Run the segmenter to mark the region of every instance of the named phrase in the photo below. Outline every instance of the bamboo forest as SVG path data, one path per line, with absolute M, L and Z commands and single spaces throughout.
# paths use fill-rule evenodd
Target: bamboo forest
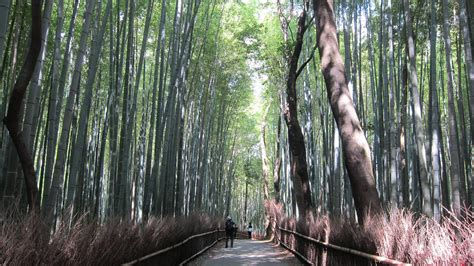
M 468 265 L 474 262 L 474 0 L 33 0 L 0 0 L 0 252 L 0 265 L 370 265 L 379 264 Z

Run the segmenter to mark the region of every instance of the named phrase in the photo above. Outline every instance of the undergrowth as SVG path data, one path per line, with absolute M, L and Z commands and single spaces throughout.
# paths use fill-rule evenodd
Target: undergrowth
M 0 264 L 15 265 L 119 265 L 180 242 L 192 235 L 213 230 L 222 226 L 222 220 L 201 214 L 194 214 L 187 217 L 150 218 L 147 222 L 138 224 L 117 219 L 110 219 L 104 223 L 91 220 L 85 215 L 79 218 L 71 225 L 65 221 L 59 224 L 55 233 L 50 236 L 38 217 L 0 216 Z M 364 226 L 358 225 L 355 221 L 344 218 L 330 218 L 326 216 L 317 217 L 311 222 L 297 221 L 293 218 L 285 218 L 276 213 L 280 227 L 289 229 L 322 241 L 348 248 L 416 265 L 435 264 L 468 264 L 474 261 L 474 213 L 470 210 L 464 209 L 460 219 L 447 212 L 440 222 L 424 216 L 419 217 L 409 210 L 392 208 L 386 217 L 369 219 Z M 329 248 L 326 258 L 321 255 L 324 250 L 301 239 L 279 231 L 279 239 L 311 260 L 331 265 L 364 262 L 339 252 L 332 252 Z M 263 236 L 253 235 L 258 239 Z
M 80 217 L 75 223 L 70 226 L 65 222 L 60 223 L 55 233 L 49 237 L 44 225 L 37 217 L 29 216 L 22 219 L 9 217 L 0 219 L 0 264 L 13 265 L 117 265 L 134 260 L 148 254 L 180 242 L 192 235 L 210 231 L 222 227 L 220 219 L 201 214 L 194 214 L 187 217 L 180 217 L 150 218 L 147 222 L 138 224 L 117 219 L 110 219 L 106 222 L 101 224 L 96 221 L 92 221 L 85 216 Z
M 440 222 L 425 216 L 419 217 L 409 210 L 392 208 L 386 217 L 371 218 L 362 226 L 358 225 L 355 221 L 344 218 L 329 218 L 325 216 L 317 217 L 311 222 L 297 221 L 293 218 L 281 218 L 280 227 L 296 231 L 300 233 L 322 241 L 363 252 L 417 265 L 449 264 L 464 265 L 474 262 L 474 214 L 471 210 L 464 208 L 460 219 L 446 211 Z M 315 245 L 309 245 L 301 238 L 280 232 L 282 241 L 304 255 L 311 260 L 320 262 L 322 250 Z M 344 264 L 355 258 L 339 252 L 332 252 L 337 255 L 330 256 L 331 251 L 329 248 L 326 263 L 329 265 Z

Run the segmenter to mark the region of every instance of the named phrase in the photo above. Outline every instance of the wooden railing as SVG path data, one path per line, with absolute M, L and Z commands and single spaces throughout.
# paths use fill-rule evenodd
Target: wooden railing
M 169 247 L 162 249 L 130 262 L 123 264 L 124 265 L 182 265 L 192 260 L 216 244 L 217 242 L 225 237 L 225 231 L 217 229 L 215 230 L 191 236 L 180 242 Z
M 405 263 L 395 260 L 336 245 L 307 236 L 295 231 L 283 228 L 277 226 L 277 238 L 280 245 L 287 249 L 297 256 L 302 261 L 309 265 L 344 264 L 344 263 L 367 264 L 367 265 L 378 264 L 409 265 Z M 192 260 L 213 246 L 220 240 L 225 239 L 225 230 L 216 229 L 211 231 L 193 235 L 180 242 L 124 264 L 122 265 L 182 265 Z M 238 232 L 236 238 L 246 238 L 247 235 L 243 232 Z
M 403 265 L 411 265 L 399 261 L 376 255 L 370 254 L 360 251 L 336 245 L 315 239 L 292 230 L 289 230 L 284 228 L 276 227 L 281 233 L 276 235 L 280 244 L 287 249 L 300 258 L 301 260 L 310 265 L 318 264 L 319 265 L 346 263 L 366 264 L 368 265 L 382 263 L 380 264 Z M 338 262 L 333 261 L 328 257 L 335 258 L 340 257 Z M 303 253 L 298 251 L 295 245 L 306 252 Z M 289 239 L 292 239 L 291 243 L 284 242 Z

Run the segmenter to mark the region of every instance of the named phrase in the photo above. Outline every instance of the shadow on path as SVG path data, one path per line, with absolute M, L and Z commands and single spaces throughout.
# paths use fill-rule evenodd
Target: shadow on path
M 187 265 L 276 265 L 274 264 L 283 265 L 303 265 L 293 254 L 277 245 L 274 244 L 268 241 L 263 241 L 243 239 L 235 239 L 233 248 L 224 248 L 225 241 L 220 241 L 217 245 L 189 264 Z

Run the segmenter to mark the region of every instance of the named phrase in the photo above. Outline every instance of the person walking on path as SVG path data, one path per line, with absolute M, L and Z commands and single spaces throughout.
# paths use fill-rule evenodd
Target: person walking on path
M 253 228 L 251 222 L 250 222 L 247 228 L 248 236 L 249 239 L 252 239 L 252 234 Z
M 233 248 L 234 236 L 234 231 L 236 227 L 235 223 L 232 220 L 230 216 L 228 216 L 225 223 L 226 239 L 225 248 L 228 248 L 228 241 L 230 237 L 231 246 L 229 247 Z

